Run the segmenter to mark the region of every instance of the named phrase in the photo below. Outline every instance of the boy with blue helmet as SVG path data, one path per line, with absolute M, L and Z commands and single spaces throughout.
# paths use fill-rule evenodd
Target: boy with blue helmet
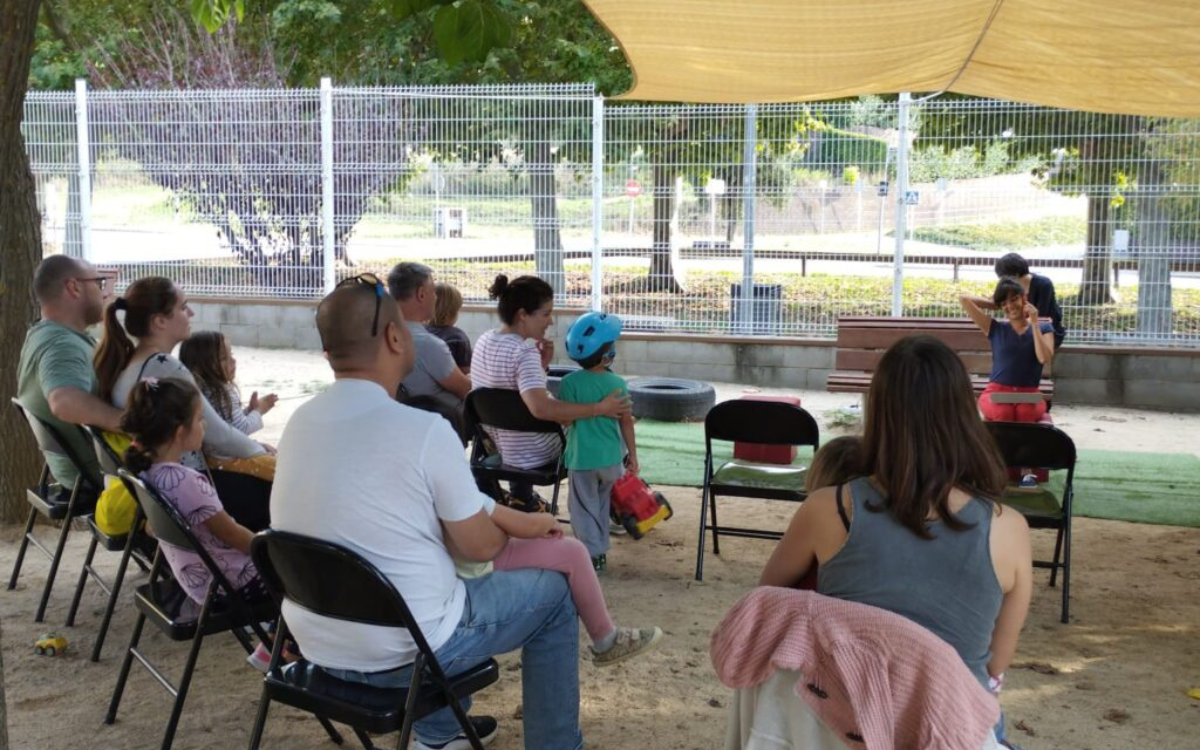
M 638 468 L 632 416 L 626 415 L 618 420 L 602 416 L 577 420 L 569 427 L 565 461 L 569 474 L 569 505 L 572 528 L 576 537 L 586 546 L 597 571 L 606 568 L 606 553 L 609 547 L 609 522 L 612 487 L 624 472 L 624 453 L 628 451 L 628 470 L 636 475 Z M 627 381 L 610 371 L 622 325 L 618 316 L 590 311 L 578 318 L 566 334 L 567 355 L 583 368 L 562 378 L 558 399 L 583 404 L 598 403 L 615 390 L 628 395 Z

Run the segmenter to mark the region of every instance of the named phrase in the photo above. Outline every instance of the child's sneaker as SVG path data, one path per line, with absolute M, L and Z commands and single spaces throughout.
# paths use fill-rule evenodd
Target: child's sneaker
M 606 570 L 607 564 L 606 555 L 601 555 L 591 558 L 594 570 L 598 573 Z
M 663 633 L 659 627 L 641 629 L 627 628 L 618 628 L 613 644 L 606 651 L 598 652 L 591 647 L 593 663 L 599 667 L 612 665 L 647 651 L 654 647 L 661 640 Z
M 1038 485 L 1036 475 L 1034 474 L 1030 473 L 1028 474 L 1024 474 L 1021 478 L 1018 486 L 1023 489 L 1036 489 Z
M 271 658 L 271 653 L 261 642 L 254 651 L 248 656 L 246 660 L 248 664 L 260 672 L 266 674 L 268 670 Z
M 622 524 L 610 518 L 609 530 L 610 536 L 619 536 L 626 535 L 628 532 Z

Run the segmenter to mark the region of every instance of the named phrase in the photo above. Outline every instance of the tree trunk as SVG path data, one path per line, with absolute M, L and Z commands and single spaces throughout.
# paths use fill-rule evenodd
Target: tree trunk
M 1112 295 L 1111 278 L 1112 269 L 1110 211 L 1110 198 L 1106 195 L 1089 195 L 1087 197 L 1087 222 L 1086 247 L 1080 292 L 1078 301 L 1080 305 L 1089 306 L 1108 304 L 1115 301 Z
M 534 234 L 535 273 L 550 284 L 557 296 L 565 292 L 565 281 L 563 263 L 563 251 L 557 207 L 556 184 L 551 146 L 548 140 L 534 137 L 527 148 L 531 206 Z
M 647 288 L 654 291 L 668 291 L 674 293 L 681 293 L 682 289 L 677 280 L 673 266 L 671 250 L 675 184 L 675 174 L 667 165 L 659 163 L 654 165 L 652 170 L 653 178 L 652 194 L 653 202 L 653 227 L 651 260 Z
M 26 330 L 37 316 L 30 290 L 33 271 L 42 253 L 40 218 L 37 207 L 35 186 L 20 129 L 40 0 L 0 0 L 0 352 L 0 381 L 3 393 L 12 393 L 16 383 L 18 356 Z M 15 411 L 5 402 L 0 409 L 0 433 L 3 437 L 3 458 L 0 462 L 0 521 L 13 522 L 26 511 L 25 491 L 37 478 L 41 460 L 27 426 L 18 419 Z
M 1136 232 L 1138 266 L 1137 333 L 1155 336 L 1168 336 L 1173 328 L 1170 227 L 1172 219 L 1165 204 L 1167 195 L 1162 190 L 1162 163 L 1152 160 L 1139 172 L 1138 209 Z

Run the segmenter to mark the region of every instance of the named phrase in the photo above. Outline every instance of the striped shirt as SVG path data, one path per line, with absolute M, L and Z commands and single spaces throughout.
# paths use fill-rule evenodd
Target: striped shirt
M 503 333 L 492 330 L 484 333 L 476 343 L 472 359 L 471 380 L 473 388 L 494 388 L 516 390 L 522 393 L 533 390 L 547 388 L 547 375 L 542 366 L 540 353 L 533 342 L 511 333 Z M 559 439 L 557 435 L 545 433 L 528 433 L 488 428 L 487 432 L 496 443 L 505 464 L 519 468 L 538 468 L 558 457 Z

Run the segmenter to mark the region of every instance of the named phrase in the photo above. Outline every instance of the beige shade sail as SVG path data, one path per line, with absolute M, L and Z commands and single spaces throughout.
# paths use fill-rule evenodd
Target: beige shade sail
M 583 0 L 621 44 L 634 71 L 635 86 L 619 98 L 637 100 L 740 103 L 822 100 L 867 94 L 947 91 L 1090 111 L 1165 116 L 1200 116 L 1200 0 Z

